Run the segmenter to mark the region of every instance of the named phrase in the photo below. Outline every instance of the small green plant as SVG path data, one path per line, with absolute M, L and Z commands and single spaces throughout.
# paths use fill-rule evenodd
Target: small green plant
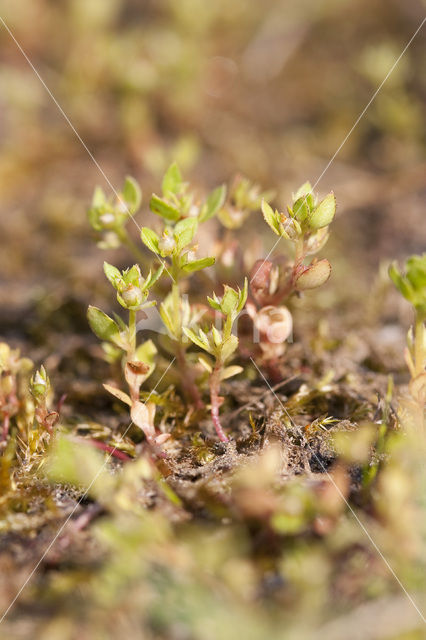
M 246 278 L 243 290 L 235 290 L 228 286 L 224 286 L 224 294 L 222 298 L 218 298 L 215 294 L 207 300 L 213 309 L 223 314 L 225 321 L 221 331 L 212 325 L 207 333 L 199 326 L 197 334 L 193 329 L 184 328 L 185 335 L 195 344 L 214 358 L 214 364 L 204 357 L 199 359 L 210 375 L 209 387 L 210 391 L 211 414 L 216 433 L 221 441 L 227 442 L 228 438 L 224 432 L 219 417 L 219 409 L 224 400 L 220 395 L 220 382 L 243 371 L 240 366 L 225 366 L 238 347 L 238 337 L 232 333 L 234 323 L 246 303 L 248 290 L 248 282 Z
M 287 240 L 293 245 L 294 253 L 293 261 L 282 255 L 275 258 L 257 261 L 252 268 L 250 276 L 250 301 L 247 308 L 259 333 L 260 343 L 264 358 L 270 364 L 285 351 L 284 341 L 290 336 L 292 329 L 292 317 L 289 310 L 282 303 L 289 299 L 292 294 L 319 287 L 327 281 L 331 273 L 331 265 L 327 259 L 318 260 L 314 257 L 309 264 L 305 264 L 306 258 L 320 251 L 325 245 L 329 236 L 329 226 L 335 216 L 336 204 L 335 197 L 332 192 L 319 202 L 313 193 L 310 183 L 306 182 L 294 195 L 292 206 L 287 206 L 287 213 L 281 213 L 270 206 L 266 200 L 262 200 L 262 211 L 265 220 L 274 233 L 281 239 Z
M 150 445 L 155 446 L 162 444 L 167 438 L 168 434 L 156 434 L 154 423 L 155 411 L 155 403 L 144 403 L 140 402 L 140 389 L 142 385 L 152 372 L 154 368 L 154 356 L 156 352 L 156 348 L 150 340 L 138 345 L 136 328 L 137 312 L 156 304 L 155 300 L 148 301 L 149 291 L 160 277 L 163 271 L 163 264 L 154 273 L 150 273 L 143 279 L 139 266 L 135 265 L 121 272 L 115 267 L 105 262 L 104 271 L 106 276 L 116 291 L 117 300 L 128 312 L 128 321 L 127 325 L 119 316 L 112 318 L 96 307 L 90 306 L 88 310 L 88 319 L 93 332 L 106 343 L 106 349 L 110 359 L 112 354 L 122 355 L 124 374 L 129 390 L 129 394 L 110 385 L 104 385 L 107 391 L 125 403 L 130 407 L 132 420 L 144 433 Z
M 217 215 L 227 229 L 225 243 L 231 231 L 240 228 L 251 212 L 262 208 L 265 220 L 277 235 L 293 243 L 296 253 L 292 262 L 282 258 L 257 262 L 251 272 L 251 294 L 247 309 L 259 336 L 264 360 L 271 363 L 280 356 L 292 328 L 292 314 L 282 303 L 294 293 L 321 286 L 328 278 L 331 270 L 328 260 L 313 260 L 306 266 L 305 257 L 317 253 L 328 239 L 328 227 L 335 214 L 335 199 L 332 193 L 318 203 L 308 182 L 299 189 L 287 214 L 275 212 L 267 202 L 274 194 L 265 192 L 245 178 L 239 177 L 234 181 L 227 200 L 225 185 L 219 186 L 204 198 L 198 196 L 183 179 L 178 166 L 172 163 L 164 176 L 160 195 L 152 194 L 149 204 L 150 210 L 162 221 L 159 225 L 141 227 L 141 240 L 162 265 L 143 279 L 138 264 L 122 272 L 108 264 L 104 265 L 105 274 L 117 292 L 117 300 L 129 313 L 128 324 L 118 317 L 112 318 L 95 307 L 89 307 L 88 315 L 91 328 L 102 341 L 107 360 L 112 361 L 123 355 L 124 375 L 129 388 L 129 394 L 105 384 L 107 390 L 130 406 L 132 419 L 144 432 L 150 444 L 156 446 L 165 441 L 167 433 L 156 436 L 154 424 L 154 403 L 144 404 L 140 399 L 140 388 L 152 371 L 156 348 L 151 341 L 136 346 L 136 313 L 156 303 L 147 297 L 162 274 L 167 275 L 170 289 L 165 294 L 163 285 L 159 312 L 168 335 L 169 343 L 159 342 L 175 356 L 182 390 L 191 411 L 205 409 L 202 394 L 202 383 L 207 377 L 198 375 L 199 363 L 208 373 L 211 416 L 218 438 L 224 442 L 228 440 L 220 421 L 219 412 L 223 399 L 220 394 L 221 381 L 242 372 L 240 365 L 227 365 L 240 343 L 232 328 L 247 301 L 249 284 L 247 277 L 242 290 L 225 285 L 223 297 L 208 297 L 209 313 L 199 304 L 199 297 L 193 304 L 189 299 L 193 275 L 213 265 L 216 257 L 198 254 L 197 235 L 200 225 Z M 129 244 L 123 230 L 129 215 L 123 209 L 122 202 L 112 204 L 101 191 L 96 189 L 89 215 L 93 227 L 100 232 L 111 231 L 124 243 Z M 132 212 L 137 210 L 141 200 L 141 190 L 133 179 L 127 178 L 121 197 Z M 191 342 L 208 354 L 198 357 L 198 365 L 188 348 Z
M 50 406 L 51 390 L 50 380 L 43 365 L 32 377 L 30 381 L 30 390 L 34 403 L 34 422 L 36 427 L 44 429 L 50 436 L 53 435 L 53 429 L 59 418 L 59 413 L 52 410 Z
M 139 185 L 132 177 L 128 176 L 125 180 L 122 190 L 115 199 L 107 197 L 101 187 L 96 187 L 88 213 L 89 222 L 97 235 L 99 248 L 106 249 L 116 248 L 122 245 L 126 246 L 138 260 L 144 262 L 144 257 L 133 241 L 126 228 L 129 221 L 142 205 L 142 192 Z
M 411 401 L 402 403 L 402 420 L 414 429 L 424 429 L 424 408 L 426 401 L 426 331 L 425 327 L 426 313 L 426 254 L 412 256 L 406 260 L 404 272 L 400 271 L 396 262 L 389 267 L 389 275 L 398 290 L 408 301 L 414 309 L 414 327 L 410 328 L 407 338 L 407 346 L 405 350 L 405 358 L 411 377 L 409 389 L 410 389 Z
M 153 194 L 150 201 L 150 209 L 162 219 L 162 227 L 159 233 L 148 227 L 143 227 L 141 231 L 141 239 L 150 251 L 167 262 L 166 270 L 171 282 L 171 290 L 160 305 L 160 315 L 174 345 L 174 353 L 180 367 L 183 390 L 188 400 L 199 410 L 204 406 L 195 379 L 194 373 L 188 365 L 186 354 L 188 344 L 182 328 L 197 319 L 191 306 L 181 294 L 186 282 L 191 275 L 213 265 L 215 261 L 214 256 L 197 257 L 198 246 L 196 236 L 199 225 L 216 215 L 225 200 L 226 190 L 224 185 L 217 187 L 204 199 L 197 198 L 194 193 L 189 191 L 176 164 L 172 164 L 165 174 L 162 183 L 162 196 Z
M 33 373 L 34 364 L 30 359 L 20 356 L 19 350 L 11 349 L 7 343 L 0 343 L 0 412 L 1 428 L 0 447 L 8 450 L 10 463 L 15 465 L 18 459 L 24 469 L 28 470 L 38 464 L 39 459 L 45 452 L 54 435 L 54 429 L 59 419 L 60 402 L 56 411 L 52 407 L 53 394 L 49 378 L 43 365 Z
M 28 403 L 29 398 L 27 393 L 29 375 L 33 367 L 32 361 L 27 358 L 21 358 L 19 350 L 12 350 L 7 343 L 0 343 L 0 409 L 1 431 L 1 441 L 6 442 L 13 422 L 21 432 L 24 432 L 31 413 L 31 408 Z
M 234 180 L 232 185 L 226 202 L 220 209 L 218 213 L 219 220 L 227 229 L 232 230 L 241 228 L 251 214 L 258 211 L 261 207 L 263 201 L 268 203 L 274 196 L 274 191 L 266 191 L 262 192 L 260 186 L 253 183 L 243 176 L 238 175 Z

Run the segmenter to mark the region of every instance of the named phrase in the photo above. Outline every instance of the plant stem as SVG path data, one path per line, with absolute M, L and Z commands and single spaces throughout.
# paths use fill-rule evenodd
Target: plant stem
M 128 360 L 130 361 L 134 359 L 136 348 L 136 310 L 129 310 L 129 349 L 127 355 Z
M 145 267 L 147 264 L 147 260 L 144 254 L 140 250 L 134 242 L 128 233 L 126 229 L 122 228 L 116 232 L 119 238 L 123 245 L 127 247 L 139 263 Z
M 294 265 L 296 268 L 300 266 L 303 261 L 305 257 L 304 239 L 303 236 L 299 238 L 298 239 L 295 246 L 295 263 Z
M 220 374 L 222 367 L 222 361 L 218 358 L 210 378 L 210 388 L 211 410 L 212 419 L 217 435 L 222 442 L 228 442 L 229 440 L 222 428 L 219 416 L 220 400 L 219 391 L 220 393 Z
M 10 419 L 9 414 L 5 413 L 3 421 L 2 438 L 5 441 L 7 438 L 9 433 Z
M 180 291 L 178 283 L 175 280 L 172 285 L 172 293 L 173 309 L 175 316 L 174 320 L 175 320 L 178 330 L 176 333 L 176 337 L 180 342 L 182 339 L 182 321 L 180 305 Z
M 415 372 L 417 376 L 424 372 L 425 360 L 424 333 L 425 330 L 423 318 L 418 312 L 416 315 L 415 327 L 414 346 L 414 362 Z
M 203 409 L 205 405 L 204 404 L 199 390 L 195 381 L 193 373 L 186 363 L 186 349 L 179 343 L 177 342 L 176 357 L 180 371 L 180 376 L 183 390 L 188 399 L 192 400 L 196 409 Z
M 182 327 L 182 319 L 180 305 L 180 290 L 178 282 L 176 265 L 174 265 L 175 280 L 173 281 L 172 288 L 173 309 L 175 316 L 177 329 L 176 336 L 176 348 L 175 353 L 179 365 L 183 390 L 186 396 L 193 401 L 197 409 L 202 409 L 204 406 L 199 390 L 195 382 L 194 375 L 188 366 L 186 360 L 186 349 L 182 343 L 183 332 Z

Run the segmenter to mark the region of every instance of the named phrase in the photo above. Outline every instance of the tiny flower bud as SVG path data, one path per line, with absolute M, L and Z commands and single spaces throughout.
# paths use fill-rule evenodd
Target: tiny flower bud
M 295 227 L 294 220 L 286 216 L 282 219 L 282 222 L 284 230 L 289 237 L 291 239 L 292 239 L 296 238 L 298 234 L 296 229 Z
M 301 291 L 318 287 L 325 283 L 329 279 L 331 272 L 331 265 L 327 259 L 324 259 L 317 262 L 314 262 L 299 275 L 296 280 L 296 288 Z
M 104 229 L 113 229 L 116 223 L 116 219 L 113 213 L 109 212 L 110 213 L 106 213 L 102 214 L 99 218 L 99 221 Z
M 188 251 L 186 255 L 187 255 L 187 258 L 188 262 L 194 262 L 197 258 L 196 252 L 191 250 L 192 251 Z
M 106 231 L 104 235 L 102 240 L 98 244 L 98 246 L 103 249 L 118 248 L 121 243 L 120 239 L 114 231 Z
M 188 216 L 191 217 L 197 217 L 199 214 L 200 209 L 199 208 L 197 205 L 193 204 L 190 208 L 188 212 Z
M 140 288 L 131 284 L 130 283 L 121 293 L 121 297 L 126 306 L 129 308 L 137 307 L 141 305 L 143 301 L 143 296 Z
M 41 398 L 46 394 L 49 389 L 49 381 L 44 371 L 37 371 L 34 375 L 31 380 L 31 391 L 32 395 L 36 398 Z
M 281 344 L 287 340 L 291 333 L 292 329 L 292 317 L 290 311 L 284 306 L 275 306 L 269 305 L 259 310 L 254 320 L 254 323 L 260 334 L 261 343 L 264 342 L 275 344 Z
M 162 255 L 166 256 L 171 254 L 175 248 L 176 244 L 176 243 L 173 237 L 168 235 L 164 235 L 159 241 L 158 245 Z
M 220 257 L 220 261 L 222 265 L 226 268 L 230 268 L 234 265 L 235 261 L 236 253 L 236 247 L 232 246 L 228 246 L 230 247 L 225 248 Z
M 273 264 L 270 260 L 257 260 L 254 265 L 250 273 L 251 292 L 256 301 L 260 302 L 269 293 L 270 277 Z
M 240 208 L 230 205 L 223 208 L 219 211 L 219 218 L 224 226 L 229 229 L 233 229 L 240 228 L 248 216 L 249 212 Z

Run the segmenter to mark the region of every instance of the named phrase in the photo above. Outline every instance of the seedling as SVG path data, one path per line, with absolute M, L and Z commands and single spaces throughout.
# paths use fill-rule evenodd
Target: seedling
M 198 225 L 213 217 L 224 203 L 226 190 L 223 185 L 216 188 L 203 200 L 196 199 L 195 194 L 188 191 L 188 184 L 184 182 L 178 167 L 174 163 L 166 173 L 162 182 L 162 196 L 153 194 L 150 201 L 150 209 L 162 219 L 163 223 L 160 235 L 150 228 L 143 227 L 141 233 L 142 242 L 156 255 L 168 262 L 166 270 L 172 281 L 171 291 L 160 306 L 160 315 L 175 346 L 175 354 L 180 368 L 184 391 L 189 400 L 199 409 L 204 406 L 192 372 L 187 365 L 186 353 L 187 343 L 182 328 L 189 323 L 193 313 L 190 305 L 182 296 L 182 282 L 195 272 L 200 271 L 214 264 L 215 258 L 211 256 L 197 257 L 198 246 L 195 241 Z
M 335 196 L 332 192 L 319 202 L 313 193 L 310 183 L 306 182 L 293 196 L 293 205 L 287 207 L 287 213 L 281 213 L 269 205 L 265 199 L 262 203 L 262 210 L 265 221 L 276 235 L 292 244 L 294 249 L 294 256 L 292 261 L 283 256 L 274 259 L 260 260 L 255 263 L 251 272 L 251 300 L 247 308 L 260 335 L 260 343 L 265 359 L 269 361 L 281 355 L 284 349 L 284 342 L 292 332 L 292 317 L 287 307 L 281 304 L 293 294 L 319 287 L 327 281 L 331 273 L 331 265 L 327 259 L 318 260 L 314 257 L 308 265 L 304 263 L 308 256 L 315 254 L 323 248 L 329 237 L 329 226 L 334 217 L 336 208 Z
M 228 438 L 224 432 L 219 417 L 219 410 L 224 398 L 220 396 L 220 382 L 241 372 L 242 368 L 238 366 L 225 366 L 238 347 L 238 337 L 231 332 L 236 319 L 246 303 L 248 290 L 248 282 L 246 278 L 242 292 L 225 285 L 223 298 L 219 298 L 215 295 L 207 298 L 210 305 L 214 310 L 222 313 L 225 318 L 223 329 L 219 331 L 213 324 L 207 334 L 199 326 L 197 334 L 193 329 L 184 327 L 184 332 L 191 341 L 214 358 L 214 363 L 204 357 L 199 360 L 210 374 L 210 396 L 212 420 L 219 438 L 223 442 L 227 442 Z
M 142 201 L 142 191 L 134 178 L 127 176 L 122 189 L 115 199 L 108 198 L 100 186 L 96 187 L 88 213 L 88 217 L 90 224 L 97 234 L 98 238 L 98 247 L 102 249 L 116 248 L 123 245 L 129 249 L 138 261 L 144 263 L 145 259 L 142 253 L 132 240 L 126 228 L 129 221 L 140 208 Z
M 243 176 L 237 176 L 232 184 L 226 204 L 219 210 L 218 216 L 220 221 L 227 229 L 231 230 L 240 228 L 247 220 L 251 213 L 259 210 L 263 201 L 268 202 L 274 197 L 274 191 L 266 191 L 262 192 L 260 186 L 253 183 Z
M 414 326 L 410 328 L 407 338 L 407 346 L 405 350 L 405 359 L 410 373 L 411 379 L 409 388 L 411 396 L 417 406 L 417 411 L 411 411 L 408 404 L 406 408 L 408 420 L 414 428 L 423 428 L 424 422 L 424 408 L 426 401 L 426 331 L 425 327 L 426 313 L 426 253 L 422 255 L 415 255 L 407 259 L 405 266 L 405 272 L 401 272 L 395 262 L 389 267 L 389 275 L 396 287 L 413 307 L 415 319 Z
M 43 365 L 39 369 L 32 377 L 30 383 L 30 391 L 34 401 L 35 411 L 35 424 L 44 429 L 51 435 L 53 434 L 53 429 L 59 418 L 59 413 L 56 411 L 52 411 L 49 406 L 49 401 L 51 393 L 50 380 Z
M 293 205 L 287 207 L 287 214 L 275 212 L 265 200 L 262 204 L 262 210 L 265 220 L 275 234 L 291 242 L 294 247 L 294 258 L 293 263 L 271 273 L 272 266 L 267 265 L 257 269 L 252 276 L 252 288 L 257 299 L 262 303 L 276 304 L 289 297 L 293 292 L 316 288 L 325 283 L 331 275 L 331 264 L 325 259 L 318 261 L 315 257 L 308 266 L 304 264 L 306 257 L 315 254 L 325 246 L 329 236 L 328 228 L 334 217 L 336 208 L 335 196 L 331 191 L 319 204 L 316 197 L 312 192 L 311 184 L 307 182 L 293 196 Z M 262 278 L 264 269 L 268 269 L 270 287 L 267 289 Z
M 104 267 L 105 274 L 117 293 L 117 300 L 128 312 L 128 325 L 117 316 L 115 320 L 96 307 L 90 306 L 88 310 L 88 319 L 93 332 L 102 340 L 111 346 L 108 351 L 110 355 L 116 352 L 123 354 L 123 364 L 124 374 L 129 390 L 128 394 L 117 388 L 107 384 L 103 385 L 107 391 L 130 407 L 132 421 L 143 431 L 150 445 L 157 447 L 165 442 L 169 435 L 162 433 L 157 436 L 154 424 L 155 412 L 155 403 L 144 403 L 140 402 L 140 389 L 142 385 L 152 372 L 154 368 L 154 356 L 156 352 L 156 348 L 150 340 L 137 346 L 136 326 L 137 312 L 157 304 L 154 300 L 148 302 L 149 291 L 160 277 L 163 271 L 163 264 L 153 273 L 149 272 L 147 277 L 143 278 L 138 264 L 121 272 L 115 267 L 105 262 Z
M 25 400 L 25 393 L 21 386 L 27 386 L 28 382 L 28 376 L 34 364 L 28 358 L 21 358 L 19 350 L 13 350 L 5 343 L 0 343 L 0 414 L 1 430 L 0 441 L 5 442 L 8 437 L 11 425 L 11 421 L 14 420 L 23 428 L 26 426 L 29 409 L 26 405 Z
M 148 300 L 148 294 L 163 272 L 169 276 L 171 288 L 161 303 L 159 311 L 169 336 L 177 362 L 184 393 L 188 401 L 194 408 L 202 410 L 204 405 L 193 367 L 189 366 L 188 339 L 212 357 L 201 356 L 200 362 L 210 375 L 209 382 L 211 415 L 218 437 L 225 443 L 228 439 L 221 425 L 219 412 L 223 399 L 220 395 L 220 382 L 242 371 L 240 366 L 225 366 L 238 347 L 238 338 L 232 334 L 232 328 L 247 299 L 248 287 L 247 277 L 242 291 L 225 285 L 223 298 L 214 295 L 208 299 L 210 307 L 224 318 L 223 330 L 210 323 L 206 332 L 198 307 L 191 304 L 184 292 L 188 290 L 187 282 L 191 275 L 213 265 L 216 257 L 198 255 L 197 232 L 200 225 L 217 214 L 228 230 L 240 227 L 251 213 L 261 207 L 266 221 L 277 235 L 293 243 L 295 250 L 294 261 L 268 260 L 256 263 L 252 271 L 250 304 L 248 310 L 258 331 L 265 361 L 277 358 L 292 328 L 292 318 L 289 310 L 281 303 L 294 293 L 319 286 L 329 278 L 331 267 L 327 260 L 313 260 L 306 266 L 305 257 L 317 253 L 328 239 L 328 227 L 335 214 L 335 199 L 332 193 L 319 203 L 307 182 L 295 194 L 293 204 L 285 215 L 273 210 L 267 201 L 273 196 L 240 176 L 234 181 L 227 203 L 225 186 L 218 186 L 205 199 L 197 197 L 184 181 L 177 165 L 173 164 L 163 176 L 161 195 L 153 194 L 149 204 L 151 211 L 161 219 L 161 229 L 142 226 L 141 240 L 163 265 L 153 274 L 143 279 L 138 264 L 122 272 L 105 262 L 104 271 L 117 293 L 117 300 L 129 313 L 128 325 L 117 317 L 113 319 L 94 307 L 89 308 L 89 321 L 93 330 L 104 342 L 104 350 L 108 361 L 114 361 L 123 354 L 124 373 L 129 389 L 129 394 L 105 384 L 108 391 L 131 407 L 132 420 L 141 428 L 152 445 L 159 445 L 167 434 L 155 435 L 154 418 L 155 404 L 140 402 L 140 387 L 152 371 L 155 348 L 151 340 L 137 347 L 136 336 L 136 313 L 156 302 Z M 124 231 L 129 214 L 137 210 L 141 200 L 141 191 L 133 179 L 127 178 L 118 203 L 108 201 L 102 191 L 96 190 L 89 216 L 93 227 L 99 232 L 113 232 L 121 242 L 128 244 Z M 124 212 L 123 201 L 129 210 Z

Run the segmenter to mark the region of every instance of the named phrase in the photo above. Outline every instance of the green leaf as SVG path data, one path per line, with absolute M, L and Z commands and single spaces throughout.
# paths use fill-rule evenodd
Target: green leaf
M 147 227 L 142 227 L 141 232 L 141 237 L 142 241 L 153 253 L 158 254 L 160 253 L 159 244 L 159 237 L 156 232 Z
M 59 435 L 54 442 L 45 471 L 52 482 L 65 483 L 80 487 L 87 488 L 89 495 L 106 504 L 116 485 L 116 481 L 106 469 L 105 464 L 105 456 L 90 443 L 86 443 L 82 438 L 75 442 L 64 436 Z
M 119 389 L 111 385 L 107 384 L 104 383 L 103 386 L 105 389 L 107 391 L 116 398 L 118 399 L 129 406 L 132 406 L 132 402 L 130 398 L 126 393 Z
M 106 196 L 102 188 L 98 186 L 94 189 L 94 193 L 92 199 L 92 207 L 94 208 L 98 208 L 104 205 L 107 201 Z
M 88 209 L 87 214 L 90 226 L 95 230 L 97 231 L 101 230 L 102 226 L 99 222 L 99 213 L 97 209 L 92 207 Z
M 183 330 L 186 336 L 197 346 L 206 351 L 212 354 L 212 350 L 209 345 L 207 339 L 203 340 L 201 337 L 197 336 L 193 330 L 184 327 Z
M 206 257 L 201 259 L 189 262 L 181 266 L 183 270 L 188 273 L 196 271 L 212 266 L 215 262 L 215 257 Z
M 422 292 L 425 297 L 426 295 L 426 254 L 420 255 L 414 255 L 409 258 L 406 262 L 406 275 L 408 280 L 417 292 Z
M 226 185 L 221 185 L 212 191 L 207 198 L 199 217 L 199 222 L 204 222 L 212 217 L 220 210 L 224 203 L 226 198 Z
M 124 186 L 122 192 L 122 196 L 129 209 L 130 213 L 135 213 L 139 208 L 141 204 L 142 200 L 142 192 L 140 187 L 136 180 L 130 176 L 127 176 L 125 180 Z
M 243 371 L 243 367 L 235 365 L 234 365 L 227 367 L 221 371 L 220 376 L 220 380 L 225 380 L 229 378 L 239 374 Z
M 308 181 L 307 181 L 303 184 L 302 184 L 293 196 L 293 201 L 295 201 L 302 197 L 312 193 L 312 187 L 310 182 Z
M 150 289 L 161 276 L 163 272 L 165 267 L 165 263 L 162 263 L 160 267 L 151 275 L 151 273 L 149 274 L 149 278 L 147 278 L 142 289 Z
M 237 307 L 237 313 L 240 313 L 246 303 L 248 295 L 248 281 L 247 276 L 244 281 L 244 285 L 242 291 L 240 292 L 239 299 L 239 303 Z
M 200 355 L 198 358 L 198 360 L 203 367 L 207 372 L 211 374 L 213 369 L 212 365 L 209 361 L 204 355 Z
M 117 313 L 113 312 L 114 319 L 118 326 L 120 331 L 126 331 L 127 327 L 126 323 L 124 321 Z
M 190 217 L 182 220 L 177 223 L 174 230 L 174 236 L 176 240 L 177 251 L 180 253 L 181 250 L 191 242 L 197 230 L 198 224 L 197 218 Z
M 123 279 L 120 272 L 117 268 L 110 264 L 105 261 L 103 265 L 103 269 L 106 276 L 109 281 L 114 287 L 115 288 L 117 288 L 119 281 Z
M 234 352 L 237 349 L 238 345 L 238 337 L 232 334 L 227 340 L 223 343 L 221 351 L 221 355 L 224 361 L 226 361 Z
M 216 347 L 219 347 L 222 343 L 222 336 L 221 334 L 215 326 L 213 325 L 211 329 L 212 334 L 214 343 Z
M 389 275 L 393 282 L 396 287 L 400 292 L 407 300 L 413 304 L 415 296 L 415 293 L 411 285 L 402 275 L 398 269 L 396 261 L 390 265 L 389 270 Z
M 279 219 L 277 217 L 277 212 L 274 212 L 270 205 L 263 199 L 261 207 L 263 215 L 265 221 L 270 227 L 275 234 L 281 235 Z
M 334 217 L 336 209 L 336 200 L 333 191 L 325 197 L 309 216 L 308 224 L 311 229 L 319 229 L 328 226 L 332 221 Z
M 155 357 L 157 353 L 157 349 L 155 345 L 152 340 L 147 340 L 137 348 L 136 352 L 136 356 L 137 360 L 141 361 L 149 366 L 149 371 L 145 375 L 145 380 L 151 375 L 155 368 Z
M 231 313 L 235 312 L 239 302 L 239 297 L 238 292 L 226 285 L 224 286 L 225 292 L 221 302 L 221 308 L 222 312 L 226 315 L 230 315 Z
M 98 308 L 93 306 L 89 306 L 87 313 L 89 324 L 92 330 L 99 339 L 109 341 L 113 339 L 116 334 L 119 333 L 119 328 L 115 321 Z
M 293 213 L 293 217 L 300 223 L 302 223 L 309 217 L 310 213 L 310 209 L 308 200 L 306 195 L 297 199 L 294 203 L 292 209 Z
M 178 327 L 173 320 L 173 316 L 171 314 L 167 302 L 166 298 L 166 302 L 161 304 L 159 310 L 160 315 L 164 324 L 166 328 L 173 337 L 176 337 L 178 331 Z
M 127 285 L 131 284 L 139 287 L 140 283 L 141 275 L 140 268 L 138 264 L 134 264 L 131 268 L 126 269 L 123 273 L 124 280 Z
M 172 221 L 177 221 L 180 217 L 180 211 L 168 203 L 164 200 L 153 194 L 150 201 L 150 208 L 152 212 L 162 217 L 167 220 Z
M 180 172 L 179 167 L 175 161 L 168 169 L 165 174 L 163 178 L 162 185 L 162 190 L 164 197 L 168 197 L 171 194 L 177 194 L 180 192 L 182 184 L 182 176 Z
M 220 301 L 217 297 L 215 293 L 214 293 L 212 298 L 208 296 L 207 295 L 207 299 L 211 307 L 216 310 L 220 311 L 221 309 L 221 305 Z

